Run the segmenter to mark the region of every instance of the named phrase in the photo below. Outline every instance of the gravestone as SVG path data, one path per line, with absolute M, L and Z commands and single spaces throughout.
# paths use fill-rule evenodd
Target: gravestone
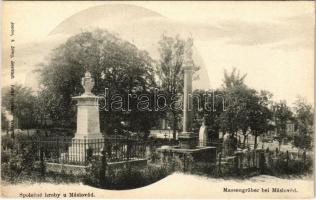
M 199 133 L 199 147 L 206 147 L 208 142 L 208 130 L 206 125 L 205 124 L 205 119 L 204 119 L 200 128 Z

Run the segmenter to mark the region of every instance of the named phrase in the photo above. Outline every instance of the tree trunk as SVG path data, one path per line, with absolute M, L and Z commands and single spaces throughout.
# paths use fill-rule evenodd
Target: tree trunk
M 257 134 L 258 133 L 254 132 L 255 138 L 254 145 L 254 149 L 258 148 L 257 147 Z
M 282 140 L 280 139 L 279 139 L 279 152 L 281 149 Z
M 244 135 L 243 141 L 243 145 L 245 149 L 246 146 L 246 134 L 244 132 L 243 137 Z
M 246 138 L 247 130 L 242 130 L 243 136 L 243 145 L 245 149 L 246 143 Z

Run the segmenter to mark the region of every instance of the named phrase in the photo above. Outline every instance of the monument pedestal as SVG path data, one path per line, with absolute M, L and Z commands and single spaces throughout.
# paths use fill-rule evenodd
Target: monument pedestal
M 160 163 L 163 164 L 168 164 L 173 163 L 176 170 L 183 171 L 191 171 L 191 170 L 204 168 L 205 169 L 209 169 L 215 166 L 216 164 L 216 147 L 207 147 L 183 148 L 172 147 L 168 148 L 158 148 L 157 151 L 160 155 Z
M 73 97 L 74 100 L 77 100 L 77 131 L 76 131 L 74 139 L 88 139 L 86 140 L 95 139 L 102 139 L 103 137 L 101 132 L 100 131 L 99 115 L 98 104 L 98 97 L 93 95 L 83 95 L 81 96 Z
M 192 149 L 196 147 L 197 145 L 197 140 L 198 136 L 192 132 L 184 132 L 180 133 L 178 137 L 179 139 L 180 145 L 180 149 Z
M 72 141 L 71 146 L 69 146 L 68 151 L 68 160 L 74 162 L 84 163 L 89 156 L 96 155 L 101 155 L 101 152 L 104 146 L 104 140 L 103 138 L 95 139 L 77 139 L 73 138 Z

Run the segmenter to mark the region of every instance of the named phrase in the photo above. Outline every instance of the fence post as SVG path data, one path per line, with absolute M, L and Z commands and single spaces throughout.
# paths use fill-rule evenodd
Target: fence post
M 40 144 L 40 172 L 43 179 L 45 174 L 45 170 L 44 155 L 43 146 Z
M 86 148 L 87 150 L 86 145 L 86 136 L 84 136 L 84 163 L 87 164 L 89 160 L 87 153 L 87 151 Z
M 303 155 L 303 165 L 302 170 L 304 171 L 305 170 L 306 160 L 306 151 L 304 148 Z
M 287 149 L 286 154 L 286 166 L 288 172 L 289 169 L 289 153 Z
M 100 176 L 100 185 L 104 186 L 105 181 L 106 179 L 105 175 L 107 168 L 106 152 L 105 148 L 104 147 L 101 153 L 102 154 L 101 161 Z
M 119 158 L 118 157 L 118 152 L 117 139 L 117 129 L 114 130 L 115 136 L 115 159 Z
M 247 153 L 246 157 L 247 155 L 247 162 L 248 166 L 247 164 L 248 169 L 251 168 L 251 153 L 248 149 Z
M 126 154 L 127 160 L 130 160 L 131 146 L 131 139 L 130 141 L 129 137 L 127 137 L 127 147 L 126 152 L 127 156 Z
M 85 160 L 87 164 L 88 163 L 91 162 L 93 155 L 93 149 L 89 147 L 88 148 L 86 151 L 87 156 Z
M 261 174 L 264 173 L 265 158 L 264 151 L 261 151 L 260 154 L 260 158 L 259 156 L 260 161 L 259 159 L 260 167 L 259 165 L 260 169 L 260 172 Z
M 235 172 L 238 173 L 239 173 L 239 154 L 234 154 L 234 164 Z
M 241 152 L 239 161 L 240 163 L 240 169 L 243 170 L 244 168 L 244 153 L 242 153 Z
M 256 154 L 255 150 L 256 152 L 255 148 L 252 153 L 253 157 L 252 155 L 253 165 L 254 168 L 257 167 L 256 164 Z
M 218 167 L 218 174 L 221 175 L 222 175 L 221 164 L 222 154 L 220 151 L 218 155 L 219 155 L 219 156 L 218 160 L 219 158 Z
M 60 160 L 60 150 L 59 139 L 57 136 L 57 146 L 56 144 L 57 148 L 57 154 L 58 164 Z
M 271 155 L 269 147 L 266 149 L 267 157 L 267 162 L 266 160 L 267 164 L 267 168 L 271 167 Z
M 187 157 L 186 154 L 183 154 L 183 172 L 187 171 L 186 170 L 186 161 Z

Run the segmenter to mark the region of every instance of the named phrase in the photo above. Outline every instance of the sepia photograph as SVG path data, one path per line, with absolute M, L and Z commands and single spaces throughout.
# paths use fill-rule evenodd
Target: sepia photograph
M 314 197 L 314 139 L 314 72 L 315 6 L 314 1 L 92 1 L 2 1 L 1 119 L 1 197 L 6 198 L 129 198 L 160 198 L 271 199 L 305 199 Z

